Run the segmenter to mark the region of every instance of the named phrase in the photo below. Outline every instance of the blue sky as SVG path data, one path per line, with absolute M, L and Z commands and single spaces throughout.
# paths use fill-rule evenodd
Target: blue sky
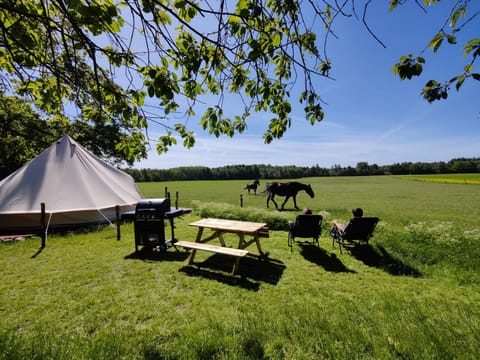
M 353 18 L 340 20 L 333 28 L 339 39 L 329 38 L 328 53 L 333 65 L 331 76 L 336 80 L 318 79 L 317 90 L 324 100 L 325 119 L 312 127 L 305 119 L 301 105 L 293 97 L 292 126 L 282 138 L 267 145 L 263 143 L 262 135 L 268 124 L 268 114 L 262 113 L 252 114 L 246 132 L 233 138 L 224 137 L 216 138 L 201 130 L 196 119 L 190 119 L 188 124 L 196 133 L 196 146 L 189 150 L 179 145 L 170 149 L 168 153 L 160 155 L 156 154 L 153 143 L 148 159 L 135 164 L 135 168 L 171 168 L 181 166 L 203 166 L 214 167 L 239 164 L 262 164 L 330 167 L 334 165 L 353 166 L 362 161 L 372 164 L 384 165 L 400 162 L 422 162 L 445 161 L 459 157 L 480 157 L 480 87 L 478 81 L 466 81 L 459 92 L 451 91 L 447 100 L 430 104 L 421 97 L 420 92 L 426 82 L 431 79 L 444 81 L 458 74 L 468 61 L 462 57 L 464 40 L 478 37 L 478 19 L 461 33 L 458 46 L 442 46 L 436 56 L 429 49 L 423 55 L 427 62 L 421 78 L 403 82 L 391 72 L 392 65 L 397 62 L 400 56 L 410 53 L 417 54 L 424 49 L 444 22 L 450 2 L 428 8 L 427 15 L 413 3 L 390 13 L 386 2 L 376 2 L 376 7 L 371 6 L 368 18 L 369 25 L 387 47 L 383 49 L 367 31 L 359 20 Z M 237 108 L 238 100 L 233 95 L 226 103 L 225 112 L 240 113 L 242 108 Z M 157 137 L 163 133 L 163 128 L 150 127 L 149 132 L 150 137 Z M 473 2 L 472 9 L 480 10 L 480 2 Z M 475 71 L 480 72 L 477 62 Z

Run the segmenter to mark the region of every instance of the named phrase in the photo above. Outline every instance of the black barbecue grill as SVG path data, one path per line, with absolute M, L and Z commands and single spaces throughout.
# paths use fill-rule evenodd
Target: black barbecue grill
M 139 246 L 148 247 L 162 251 L 165 251 L 168 247 L 173 245 L 176 241 L 174 233 L 174 218 L 182 215 L 186 213 L 185 209 L 170 209 L 170 198 L 159 198 L 155 199 L 144 199 L 138 202 L 136 206 L 134 218 L 135 246 L 137 252 Z M 165 233 L 165 220 L 168 220 L 171 228 L 171 239 L 166 240 Z

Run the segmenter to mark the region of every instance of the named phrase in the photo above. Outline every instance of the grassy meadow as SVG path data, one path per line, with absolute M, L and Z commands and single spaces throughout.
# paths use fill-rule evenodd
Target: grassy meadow
M 193 212 L 175 221 L 178 239 L 193 241 L 197 230 L 188 224 L 202 217 L 222 217 L 267 222 L 271 230 L 269 239 L 262 239 L 262 248 L 270 254 L 267 262 L 250 255 L 240 261 L 239 274 L 231 277 L 232 258 L 204 252 L 198 252 L 195 266 L 186 266 L 187 252 L 171 248 L 165 253 L 143 251 L 134 253 L 133 223 L 122 224 L 122 239 L 117 241 L 114 227 L 101 227 L 97 231 L 49 235 L 46 248 L 39 252 L 40 238 L 0 244 L 0 359 L 468 359 L 478 359 L 480 355 L 480 206 L 480 187 L 474 183 L 437 182 L 434 178 L 420 181 L 407 177 L 333 177 L 300 179 L 312 185 L 316 195 L 314 199 L 300 192 L 297 199 L 299 208 L 308 207 L 325 217 L 320 247 L 296 243 L 292 252 L 287 245 L 286 222 L 298 214 L 289 200 L 282 212 L 266 208 L 263 179 L 256 196 L 243 189 L 247 181 L 193 181 L 137 184 L 146 198 L 164 197 L 166 186 L 173 200 L 178 191 L 179 207 L 193 207 Z M 357 244 L 341 251 L 333 247 L 328 235 L 332 219 L 348 221 L 351 207 L 362 207 L 366 216 L 378 216 L 381 220 L 369 245 Z M 238 239 L 229 235 L 224 239 L 233 246 Z

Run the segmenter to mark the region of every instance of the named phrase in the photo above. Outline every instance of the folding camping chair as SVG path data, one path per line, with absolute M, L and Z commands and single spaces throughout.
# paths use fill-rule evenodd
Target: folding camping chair
M 312 238 L 312 243 L 318 246 L 319 244 L 319 238 L 321 234 L 321 226 L 323 218 L 321 215 L 303 214 L 297 216 L 295 222 L 289 222 L 288 242 L 288 246 L 292 249 L 293 243 L 296 242 L 295 238 Z
M 350 220 L 343 230 L 335 226 L 331 229 L 330 235 L 332 238 L 332 246 L 333 248 L 336 241 L 339 245 L 340 249 L 345 245 L 345 242 L 352 242 L 356 240 L 362 241 L 368 244 L 369 239 L 373 236 L 373 233 L 380 218 L 374 217 L 355 217 Z

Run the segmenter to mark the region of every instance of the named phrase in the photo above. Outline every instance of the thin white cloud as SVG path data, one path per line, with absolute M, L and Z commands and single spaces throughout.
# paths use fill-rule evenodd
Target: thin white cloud
M 403 130 L 405 126 L 403 125 L 399 125 L 389 129 L 383 133 L 379 135 L 379 139 L 384 140 L 398 133 Z

